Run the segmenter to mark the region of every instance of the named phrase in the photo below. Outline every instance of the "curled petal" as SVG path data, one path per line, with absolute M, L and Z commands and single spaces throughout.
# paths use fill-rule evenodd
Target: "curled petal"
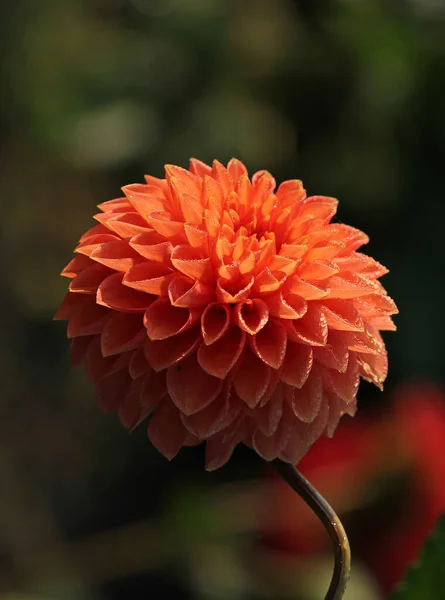
M 114 272 L 106 266 L 92 262 L 92 265 L 82 271 L 72 279 L 69 286 L 69 290 L 72 292 L 90 294 L 96 294 L 98 288 L 101 282 L 108 276 Z
M 141 314 L 114 313 L 110 317 L 104 327 L 101 336 L 101 352 L 104 357 L 133 350 L 141 345 L 147 336 L 143 323 L 143 319 Z
M 146 216 L 149 223 L 153 228 L 156 231 L 165 238 L 175 243 L 180 243 L 181 241 L 185 241 L 184 223 L 176 220 L 176 217 L 172 213 L 164 211 L 155 211 Z
M 165 241 L 161 235 L 155 231 L 149 231 L 133 237 L 129 242 L 130 246 L 140 255 L 148 260 L 155 261 L 168 266 L 170 265 L 170 256 L 174 246 L 169 241 Z
M 235 305 L 234 314 L 235 321 L 240 328 L 251 335 L 255 335 L 267 324 L 269 317 L 269 311 L 267 303 L 263 300 L 253 298 L 255 299 L 248 299 Z
M 319 306 L 309 303 L 306 315 L 300 319 L 286 322 L 288 335 L 291 340 L 306 344 L 313 346 L 323 346 L 326 344 L 328 335 L 328 325 L 326 317 Z
M 252 288 L 254 281 L 254 277 L 252 276 L 246 281 L 248 282 L 242 280 L 238 282 L 234 282 L 231 280 L 226 280 L 220 277 L 217 279 L 216 292 L 217 299 L 221 302 L 232 304 L 244 301 L 249 297 L 251 288 Z
M 83 296 L 90 301 L 88 302 L 83 302 L 76 307 L 69 318 L 67 329 L 67 335 L 69 339 L 78 336 L 100 334 L 106 322 L 110 317 L 110 310 L 96 304 L 93 297 L 88 295 L 89 296 Z
M 149 423 L 147 432 L 150 440 L 157 450 L 168 459 L 171 460 L 175 457 L 185 442 L 188 433 L 181 421 L 178 410 L 170 400 L 165 399 L 155 412 Z
M 308 379 L 302 388 L 300 389 L 293 388 L 292 408 L 296 417 L 302 421 L 308 423 L 312 423 L 315 419 L 320 409 L 323 398 L 323 384 L 321 375 L 316 368 L 313 368 Z
M 162 340 L 179 334 L 191 328 L 197 321 L 200 315 L 196 308 L 190 310 L 183 308 L 175 307 L 171 305 L 168 299 L 158 299 L 149 306 L 144 315 L 144 324 L 147 330 L 148 336 L 153 340 Z
M 200 365 L 206 372 L 223 380 L 238 360 L 244 347 L 246 337 L 246 333 L 237 327 L 231 327 L 225 334 L 216 341 L 210 345 L 201 345 L 197 354 L 197 358 Z
M 144 216 L 153 211 L 158 210 L 162 210 L 164 197 L 162 190 L 153 185 L 139 184 L 130 184 L 122 188 L 127 200 L 138 214 Z
M 298 270 L 298 276 L 304 280 L 315 281 L 321 281 L 327 279 L 332 276 L 337 274 L 340 270 L 335 263 L 327 260 L 323 260 L 319 259 L 309 263 L 303 263 Z
M 358 312 L 350 302 L 343 300 L 334 300 L 326 299 L 321 306 L 322 311 L 325 316 L 328 327 L 331 329 L 342 331 L 347 331 L 360 332 L 364 330 L 364 325 L 363 320 Z
M 313 362 L 313 351 L 311 347 L 305 344 L 288 340 L 288 342 L 286 354 L 281 373 L 281 380 L 292 387 L 302 388 L 306 382 L 311 370 Z
M 234 389 L 238 395 L 250 408 L 254 408 L 258 405 L 267 389 L 271 376 L 271 369 L 250 350 L 246 347 L 246 351 L 243 356 L 241 364 L 237 370 L 233 380 Z
M 120 214 L 114 216 L 104 215 L 101 213 L 94 218 L 105 224 L 107 228 L 111 230 L 123 239 L 128 239 L 146 231 L 149 226 L 146 220 L 139 214 L 135 212 L 128 213 Z
M 311 300 L 318 300 L 327 297 L 330 292 L 329 282 L 325 281 L 320 281 L 316 284 L 305 281 L 296 275 L 286 281 L 285 286 L 286 292 L 299 296 L 308 301 Z
M 351 403 L 355 399 L 358 390 L 360 377 L 358 363 L 353 353 L 349 361 L 348 368 L 344 374 L 334 370 L 330 370 L 328 374 L 329 387 L 335 394 L 347 403 Z
M 186 245 L 179 245 L 174 248 L 171 255 L 171 261 L 178 271 L 191 278 L 206 282 L 211 281 L 213 273 L 212 264 L 209 258 L 203 258 L 198 250 Z
M 221 380 L 210 375 L 201 368 L 197 361 L 196 356 L 192 355 L 187 357 L 180 363 L 169 368 L 167 374 L 167 385 L 169 394 L 173 401 L 182 413 L 189 415 L 193 414 L 203 409 L 217 397 L 221 390 L 223 385 Z
M 116 273 L 103 280 L 97 291 L 96 300 L 98 304 L 118 311 L 131 312 L 144 312 L 151 303 L 155 300 L 155 296 L 129 288 L 122 283 L 124 277 L 122 273 Z
M 123 284 L 129 287 L 145 293 L 159 296 L 163 296 L 167 295 L 168 287 L 175 275 L 171 269 L 161 263 L 153 261 L 145 261 L 134 266 L 126 273 L 123 279 Z
M 181 413 L 181 418 L 183 423 L 189 432 L 196 436 L 201 440 L 207 439 L 212 436 L 231 426 L 243 409 L 243 404 L 237 397 L 230 393 L 229 385 L 225 387 L 214 401 L 202 410 L 191 415 L 187 416 Z
M 265 298 L 271 314 L 282 319 L 290 319 L 294 320 L 303 317 L 307 311 L 308 307 L 307 301 L 300 296 L 292 294 L 287 294 L 283 295 L 282 292 L 278 292 Z
M 210 303 L 215 299 L 215 293 L 213 289 L 210 285 L 198 281 L 194 281 L 185 276 L 176 276 L 171 281 L 168 288 L 168 296 L 173 306 L 183 307 L 185 308 L 208 305 Z
M 257 356 L 265 363 L 274 369 L 279 369 L 283 363 L 286 354 L 287 336 L 285 327 L 278 320 L 270 319 L 261 331 L 251 338 L 251 346 Z
M 283 412 L 284 386 L 281 384 L 276 386 L 276 387 L 268 402 L 261 407 L 256 409 L 254 415 L 256 425 L 263 434 L 268 437 L 274 434 L 276 431 L 280 422 Z
M 129 373 L 132 379 L 136 379 L 151 372 L 151 368 L 145 357 L 143 346 L 133 352 L 130 359 L 128 369 L 129 367 Z
M 208 253 L 209 247 L 209 238 L 208 234 L 205 230 L 201 229 L 195 224 L 186 222 L 184 225 L 185 235 L 186 233 L 187 240 L 191 247 L 195 248 L 202 252 Z
M 368 381 L 372 382 L 381 389 L 383 389 L 383 383 L 386 378 L 388 370 L 388 362 L 387 353 L 384 352 L 378 356 L 366 355 L 361 354 L 358 358 L 358 362 L 361 376 Z
M 211 471 L 221 467 L 228 461 L 235 448 L 242 440 L 246 432 L 247 422 L 242 412 L 234 423 L 229 427 L 223 431 L 211 437 L 206 443 L 206 452 L 205 456 L 206 464 L 206 470 Z
M 314 348 L 314 358 L 316 362 L 324 366 L 344 373 L 347 369 L 349 358 L 348 344 L 345 338 L 346 333 L 342 335 L 335 331 L 331 331 L 328 336 L 327 346 Z
M 229 307 L 223 304 L 214 303 L 208 305 L 204 310 L 201 317 L 201 329 L 204 343 L 207 345 L 213 344 L 225 334 L 229 327 L 231 319 L 231 312 Z
M 109 242 L 98 246 L 97 246 L 90 255 L 90 258 L 116 271 L 125 272 L 142 260 L 141 256 L 132 248 L 129 245 L 127 241 L 123 240 Z
M 106 230 L 102 225 L 97 226 L 104 228 L 107 233 L 99 233 L 88 236 L 86 233 L 81 239 L 78 246 L 75 248 L 75 252 L 90 257 L 93 252 L 99 247 L 107 243 L 118 242 L 123 241 L 117 236 L 113 235 Z
M 88 256 L 80 254 L 73 258 L 63 270 L 61 273 L 62 276 L 69 278 L 74 278 L 85 269 L 96 264 Z
M 267 267 L 255 277 L 255 281 L 252 290 L 253 293 L 261 295 L 270 293 L 279 289 L 286 278 L 285 274 L 281 272 L 272 273 L 268 267 Z
M 138 379 L 131 381 L 124 399 L 118 410 L 119 417 L 121 422 L 127 429 L 131 430 L 144 419 L 146 415 L 140 404 L 140 398 L 144 381 L 142 376 Z
M 330 292 L 329 297 L 333 299 L 335 298 L 342 299 L 349 299 L 356 298 L 367 295 L 376 291 L 376 284 L 374 284 L 357 274 L 350 272 L 343 272 L 338 276 L 334 276 L 329 279 Z
M 146 340 L 144 347 L 145 358 L 155 371 L 161 371 L 177 363 L 190 354 L 195 351 L 201 340 L 200 330 L 196 327 L 175 336 L 160 340 Z

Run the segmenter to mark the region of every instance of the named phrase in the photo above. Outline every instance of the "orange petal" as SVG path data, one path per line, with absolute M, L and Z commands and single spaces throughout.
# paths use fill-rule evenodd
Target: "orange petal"
M 160 371 L 169 367 L 180 361 L 191 353 L 196 350 L 201 340 L 200 330 L 194 327 L 193 329 L 169 338 L 162 340 L 147 340 L 144 346 L 145 357 L 148 362 L 155 371 Z
M 224 379 L 228 373 L 236 363 L 240 356 L 245 344 L 246 334 L 237 327 L 232 327 L 221 337 L 211 345 L 201 345 L 196 356 L 201 367 L 209 374 L 219 378 Z
M 294 294 L 300 296 L 306 300 L 317 300 L 328 296 L 330 291 L 329 283 L 326 281 L 319 281 L 316 285 L 303 280 L 295 274 L 284 283 L 284 290 L 288 293 Z
M 358 390 L 360 378 L 358 364 L 354 354 L 352 354 L 349 361 L 348 368 L 344 374 L 334 370 L 329 370 L 329 384 L 330 388 L 335 394 L 348 403 L 352 402 L 355 398 Z
M 206 373 L 199 365 L 195 355 L 192 355 L 187 357 L 180 363 L 169 368 L 167 372 L 167 384 L 169 394 L 173 401 L 180 411 L 186 415 L 190 415 L 203 409 L 217 397 L 222 388 L 222 381 Z
M 111 313 L 108 309 L 96 304 L 93 297 L 88 295 L 89 296 L 82 296 L 90 301 L 89 302 L 85 302 L 76 307 L 70 316 L 67 328 L 67 334 L 68 338 L 86 335 L 100 334 Z
M 303 263 L 298 269 L 298 273 L 299 277 L 305 280 L 316 281 L 324 280 L 336 274 L 340 271 L 336 264 L 328 260 L 323 260 L 319 259 L 309 263 Z
M 242 361 L 236 372 L 233 382 L 234 388 L 239 397 L 251 408 L 255 408 L 263 397 L 269 383 L 271 375 L 271 369 L 253 353 L 250 349 L 246 348 Z
M 170 266 L 170 257 L 173 247 L 169 241 L 164 241 L 163 237 L 155 231 L 149 231 L 133 237 L 129 242 L 130 246 L 135 250 L 143 257 L 149 260 L 158 262 Z
M 211 262 L 209 258 L 202 258 L 198 250 L 186 245 L 180 245 L 175 247 L 171 255 L 171 262 L 180 272 L 194 279 L 199 279 L 200 281 L 207 282 L 211 281 L 213 276 L 213 271 Z
M 232 158 L 229 162 L 227 166 L 227 171 L 228 175 L 231 180 L 233 188 L 235 189 L 241 177 L 249 175 L 248 174 L 247 170 L 244 164 L 240 161 L 236 159 Z
M 314 348 L 314 359 L 319 363 L 328 368 L 334 369 L 340 372 L 345 372 L 347 368 L 349 359 L 349 354 L 347 341 L 343 332 L 340 334 L 334 331 L 331 331 L 328 336 L 328 340 L 326 346 L 322 347 Z M 345 334 L 349 336 L 354 334 Z
M 57 320 L 68 320 L 72 314 L 76 311 L 78 307 L 83 307 L 81 306 L 89 307 L 91 302 L 88 296 L 80 295 L 72 292 L 68 292 L 63 299 L 59 308 L 57 312 L 52 319 Z
M 290 319 L 295 320 L 301 318 L 306 314 L 308 307 L 307 302 L 300 296 L 292 294 L 284 294 L 280 291 L 265 297 L 271 315 L 279 317 L 282 319 Z
M 191 247 L 199 249 L 200 251 L 208 254 L 209 250 L 209 237 L 207 232 L 199 228 L 196 224 L 192 223 L 185 223 L 184 228 L 187 239 Z
M 111 218 L 106 219 L 106 226 L 114 232 L 120 237 L 127 240 L 132 237 L 145 232 L 149 227 L 148 223 L 140 214 L 133 212 L 129 213 L 120 214 Z M 104 215 L 101 214 L 96 217 L 100 222 L 104 222 Z
M 197 159 L 191 158 L 190 161 L 190 165 L 189 169 L 191 173 L 200 176 L 198 177 L 210 176 L 212 171 L 211 167 L 201 161 Z
M 292 402 L 292 408 L 294 413 L 297 418 L 306 423 L 312 423 L 315 419 L 320 409 L 323 398 L 323 384 L 321 376 L 317 369 L 313 367 L 308 379 L 302 388 L 300 389 L 293 388 L 294 390 Z
M 237 304 L 236 303 L 234 313 L 235 321 L 240 328 L 253 336 L 260 331 L 266 324 L 269 318 L 269 310 L 267 304 L 263 300 L 253 298 Z
M 292 321 L 287 321 L 287 331 L 289 338 L 295 341 L 314 346 L 325 346 L 328 334 L 328 327 L 327 320 L 320 307 L 313 303 L 309 303 L 307 313 L 300 319 Z
M 109 233 L 104 234 L 102 233 L 85 238 L 83 235 L 80 240 L 79 245 L 75 248 L 75 252 L 88 256 L 92 254 L 94 250 L 102 245 L 107 243 L 118 242 L 122 241 L 118 236 L 112 235 Z
M 151 212 L 158 210 L 162 210 L 164 206 L 164 195 L 162 189 L 153 185 L 143 184 L 137 183 L 139 184 L 132 184 L 122 187 L 122 190 L 133 209 L 140 215 L 144 216 Z
M 283 362 L 286 354 L 287 336 L 285 327 L 278 321 L 270 319 L 261 331 L 251 338 L 251 345 L 256 355 L 265 363 L 274 369 L 279 369 Z
M 230 308 L 222 304 L 214 303 L 207 306 L 201 316 L 201 327 L 204 343 L 207 345 L 213 344 L 223 336 L 228 329 L 230 324 L 231 316 Z
M 181 421 L 178 410 L 171 401 L 166 399 L 156 410 L 148 425 L 148 436 L 155 448 L 168 459 L 171 460 L 175 457 L 185 442 L 187 435 L 187 431 L 184 427 Z
M 366 355 L 361 354 L 358 358 L 358 362 L 361 376 L 368 381 L 373 383 L 382 390 L 383 388 L 383 383 L 386 378 L 388 370 L 388 360 L 386 352 L 385 352 L 378 356 Z
M 147 336 L 143 321 L 142 315 L 133 313 L 113 313 L 105 325 L 101 335 L 101 350 L 104 357 L 110 356 L 122 352 L 126 352 L 134 349 L 140 346 Z
M 204 208 L 200 202 L 201 194 L 201 180 L 188 171 L 184 170 L 188 178 L 194 178 L 193 182 L 187 180 L 182 176 L 175 176 L 167 177 L 174 197 L 180 208 L 184 221 L 195 222 L 201 224 Z M 170 169 L 171 165 L 167 165 L 166 170 Z
M 98 288 L 102 281 L 114 271 L 103 265 L 92 262 L 92 265 L 82 271 L 70 282 L 69 289 L 72 292 L 90 294 L 96 294 Z
M 279 456 L 283 460 L 292 464 L 297 464 L 301 459 L 310 447 L 322 434 L 325 430 L 329 419 L 329 406 L 327 402 L 323 401 L 317 416 L 312 423 L 305 423 L 298 420 L 294 430 L 287 444 L 282 451 Z
M 368 281 L 363 277 L 361 277 L 357 274 L 345 271 L 340 274 L 342 275 L 333 277 L 329 279 L 330 292 L 329 297 L 332 298 L 348 299 L 357 298 L 371 293 L 376 290 L 376 285 Z
M 154 211 L 146 217 L 151 226 L 163 237 L 176 243 L 181 241 L 185 241 L 184 223 L 176 220 L 176 217 L 172 213 L 164 211 Z
M 281 373 L 281 377 L 282 381 L 291 386 L 299 388 L 303 387 L 309 376 L 313 362 L 313 352 L 310 346 L 289 340 L 287 347 L 286 354 Z
M 283 413 L 283 385 L 281 384 L 276 387 L 268 402 L 261 407 L 255 409 L 254 417 L 258 428 L 264 435 L 269 437 L 275 433 L 277 429 Z
M 144 322 L 149 337 L 153 340 L 162 340 L 171 337 L 188 330 L 196 323 L 200 315 L 198 309 L 186 309 L 172 306 L 168 300 L 158 299 L 149 306 L 144 315 Z
M 168 291 L 168 287 L 175 275 L 170 268 L 161 263 L 153 261 L 147 261 L 134 265 L 125 275 L 122 282 L 124 285 L 142 292 L 159 296 L 166 296 Z
M 198 281 L 194 281 L 185 276 L 176 276 L 171 281 L 168 288 L 168 295 L 173 306 L 184 307 L 203 306 L 207 305 L 215 299 L 215 293 L 213 288 L 209 285 Z
M 203 440 L 215 435 L 224 429 L 230 426 L 243 409 L 243 404 L 237 397 L 230 394 L 230 390 L 227 385 L 214 401 L 202 410 L 189 416 L 181 415 L 182 422 L 189 431 L 200 439 Z
M 89 257 L 82 254 L 79 254 L 73 258 L 63 270 L 61 273 L 62 276 L 69 278 L 73 278 L 77 276 L 81 272 L 85 269 L 96 264 Z
M 272 273 L 267 266 L 265 269 L 255 276 L 255 280 L 254 284 L 252 288 L 252 292 L 256 294 L 267 294 L 274 291 L 278 290 L 284 282 L 286 278 L 285 274 L 280 272 Z
M 99 286 L 96 299 L 98 304 L 120 311 L 131 312 L 144 312 L 150 304 L 154 301 L 155 297 L 132 289 L 122 284 L 123 277 L 123 273 L 116 273 L 106 278 Z
M 117 271 L 126 272 L 133 266 L 142 260 L 141 256 L 132 248 L 129 245 L 127 241 L 123 240 L 113 241 L 99 245 L 94 250 L 90 255 L 90 258 Z
M 252 288 L 254 281 L 254 277 L 252 276 L 246 281 L 242 279 L 239 281 L 228 280 L 218 277 L 216 285 L 216 295 L 218 300 L 224 303 L 231 304 L 241 302 L 245 300 L 249 297 L 251 288 Z
M 106 212 L 112 212 L 123 213 L 128 212 L 132 210 L 135 210 L 127 198 L 121 197 L 98 204 L 97 206 L 101 211 Z
M 86 374 L 91 380 L 96 381 L 109 376 L 123 369 L 125 369 L 129 361 L 131 353 L 124 353 L 117 356 L 103 357 L 101 350 L 100 336 L 95 336 L 89 345 L 86 353 L 84 357 L 84 365 Z
M 336 300 L 325 299 L 320 306 L 325 316 L 329 328 L 334 330 L 359 332 L 364 330 L 364 324 L 362 319 L 352 303 L 345 300 Z

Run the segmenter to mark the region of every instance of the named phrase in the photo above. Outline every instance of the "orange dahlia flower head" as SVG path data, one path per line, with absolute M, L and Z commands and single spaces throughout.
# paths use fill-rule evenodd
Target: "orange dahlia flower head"
M 99 406 L 106 411 L 117 410 L 123 424 L 131 429 L 148 416 L 148 436 L 156 448 L 170 460 L 182 447 L 206 442 L 206 468 L 213 469 L 225 464 L 236 445 L 243 442 L 267 460 L 278 458 L 295 465 L 322 433 L 332 436 L 342 414 L 354 415 L 360 376 L 381 387 L 387 373 L 387 353 L 379 331 L 396 329 L 390 317 L 398 310 L 378 280 L 388 270 L 372 258 L 357 251 L 369 239 L 363 232 L 341 223 L 330 223 L 337 210 L 337 200 L 323 196 L 307 196 L 300 180 L 285 181 L 276 189 L 276 181 L 268 171 L 259 171 L 250 178 L 244 165 L 233 158 L 226 167 L 216 160 L 211 167 L 193 158 L 188 170 L 172 165 L 165 166 L 165 180 L 146 175 L 146 183 L 125 186 L 124 196 L 99 205 L 98 223 L 82 236 L 73 259 L 61 273 L 72 281 L 56 317 L 68 321 L 67 334 L 72 339 L 71 364 L 82 364 L 94 383 Z

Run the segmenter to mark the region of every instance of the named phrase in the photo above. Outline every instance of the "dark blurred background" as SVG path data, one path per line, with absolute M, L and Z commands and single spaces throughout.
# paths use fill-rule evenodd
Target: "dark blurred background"
M 101 415 L 83 373 L 68 371 L 68 347 L 63 324 L 51 322 L 67 286 L 59 275 L 80 235 L 91 226 L 96 204 L 120 195 L 120 185 L 142 181 L 144 172 L 161 177 L 165 162 L 186 166 L 191 155 L 205 161 L 241 159 L 251 172 L 266 167 L 277 179 L 302 178 L 309 193 L 339 197 L 339 219 L 366 231 L 372 239 L 366 251 L 391 269 L 383 282 L 399 306 L 398 333 L 387 335 L 391 371 L 383 395 L 364 383 L 359 393 L 360 417 L 345 424 L 336 440 L 309 453 L 305 468 L 345 518 L 356 559 L 348 599 L 380 600 L 412 557 L 402 555 L 409 546 L 413 555 L 445 503 L 445 400 L 442 394 L 444 321 L 440 317 L 444 294 L 445 6 L 442 0 L 19 0 L 0 4 L 1 90 L 0 134 L 1 192 L 0 363 L 1 367 L 0 440 L 0 600 L 108 600 L 158 598 L 235 600 L 321 598 L 330 578 L 331 553 L 322 531 L 296 497 L 289 498 L 259 459 L 241 448 L 220 472 L 205 474 L 202 448 L 186 449 L 170 464 L 151 448 L 142 427 L 129 437 L 114 415 Z

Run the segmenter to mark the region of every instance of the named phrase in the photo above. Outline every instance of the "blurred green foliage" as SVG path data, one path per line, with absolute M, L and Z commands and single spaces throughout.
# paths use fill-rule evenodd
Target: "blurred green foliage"
M 96 588 L 64 552 L 66 541 L 164 512 L 164 500 L 185 484 L 211 485 L 255 471 L 255 460 L 241 451 L 236 464 L 213 476 L 202 475 L 200 450 L 191 451 L 169 466 L 151 449 L 142 429 L 129 440 L 115 418 L 100 416 L 82 374 L 68 374 L 66 340 L 61 326 L 50 322 L 67 284 L 58 276 L 81 233 L 90 226 L 95 204 L 120 195 L 120 185 L 142 180 L 144 172 L 160 176 L 165 162 L 186 165 L 190 155 L 206 161 L 241 158 L 251 171 L 267 167 L 278 179 L 301 177 L 310 193 L 340 197 L 339 219 L 364 229 L 371 237 L 370 253 L 392 269 L 384 284 L 400 306 L 399 333 L 388 338 L 391 368 L 388 389 L 407 377 L 443 377 L 443 258 L 445 123 L 445 7 L 437 0 L 65 0 L 18 0 L 0 5 L 1 90 L 0 133 L 2 206 L 0 299 L 2 319 L 0 346 L 2 381 L 0 432 L 0 478 L 3 487 L 0 510 L 0 568 L 5 591 L 40 592 L 42 581 L 58 582 L 60 573 L 76 571 L 81 590 L 76 597 L 130 598 L 119 594 L 119 587 Z M 386 399 L 363 387 L 362 406 L 370 406 Z M 57 558 L 52 565 L 42 565 L 37 558 L 43 544 Z M 188 597 L 183 587 L 171 585 L 177 597 Z M 168 597 L 164 578 L 158 591 Z M 187 508 L 178 512 L 189 523 Z M 133 597 L 144 597 L 137 587 Z

